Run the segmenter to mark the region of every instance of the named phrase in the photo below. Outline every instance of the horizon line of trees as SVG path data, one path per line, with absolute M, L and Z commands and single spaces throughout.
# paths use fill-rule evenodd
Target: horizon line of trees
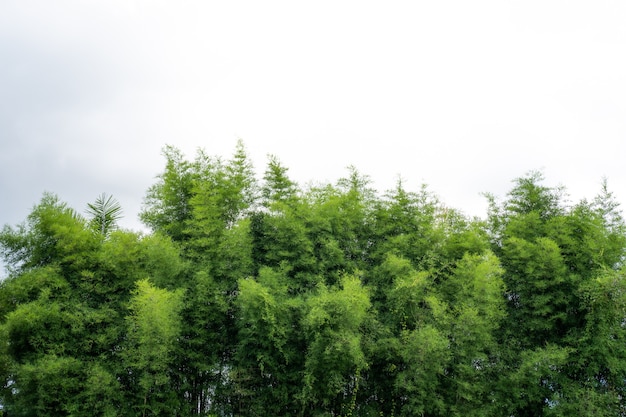
M 442 204 L 424 185 L 417 191 L 406 190 L 401 182 L 382 195 L 372 189 L 368 178 L 353 168 L 334 184 L 298 186 L 275 156 L 271 156 L 259 182 L 241 141 L 228 161 L 200 150 L 191 161 L 173 146 L 164 147 L 165 167 L 154 185 L 147 190 L 140 219 L 152 232 L 144 234 L 117 228 L 122 209 L 112 196 L 100 195 L 82 215 L 52 194 L 46 194 L 21 225 L 4 227 L 0 233 L 0 252 L 10 273 L 0 284 L 0 403 L 7 416 L 304 416 L 626 416 L 626 227 L 618 205 L 604 181 L 596 198 L 566 205 L 564 188 L 545 186 L 540 171 L 513 180 L 512 188 L 502 200 L 490 195 L 487 219 L 470 218 Z

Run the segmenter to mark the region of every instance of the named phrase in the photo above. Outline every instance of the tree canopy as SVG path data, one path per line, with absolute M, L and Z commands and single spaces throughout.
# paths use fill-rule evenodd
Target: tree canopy
M 443 203 L 425 187 L 411 191 L 399 180 L 396 187 L 381 194 L 372 188 L 368 177 L 352 167 L 336 183 L 302 186 L 293 181 L 276 156 L 269 156 L 266 170 L 258 178 L 241 141 L 228 160 L 199 151 L 191 161 L 172 145 L 164 148 L 165 168 L 146 193 L 140 218 L 152 232 L 143 234 L 117 228 L 122 208 L 112 196 L 102 195 L 86 208 L 87 218 L 52 194 L 45 194 L 22 224 L 4 227 L 0 233 L 0 251 L 10 273 L 0 284 L 0 405 L 8 416 L 534 416 L 626 416 L 626 285 L 624 265 L 626 228 L 617 203 L 604 180 L 595 198 L 570 204 L 562 187 L 546 187 L 542 173 L 534 171 L 514 180 L 507 196 L 490 196 L 486 218 L 470 218 Z

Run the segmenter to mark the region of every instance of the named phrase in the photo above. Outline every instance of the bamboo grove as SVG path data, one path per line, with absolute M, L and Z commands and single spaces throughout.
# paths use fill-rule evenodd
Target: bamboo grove
M 83 214 L 46 193 L 22 224 L 1 229 L 0 248 L 10 275 L 0 283 L 0 368 L 2 413 L 9 416 L 511 416 L 626 416 L 626 281 L 624 277 L 626 230 L 615 200 L 603 182 L 595 199 L 568 203 L 564 189 L 544 186 L 541 173 L 533 172 L 514 180 L 507 196 L 488 196 L 489 208 L 485 219 L 469 218 L 442 203 L 425 187 L 409 192 L 399 180 L 395 188 L 381 194 L 371 188 L 367 177 L 352 168 L 334 184 L 299 186 L 276 157 L 270 157 L 263 174 L 257 177 L 241 142 L 227 160 L 199 151 L 191 161 L 173 146 L 164 148 L 165 168 L 146 194 L 141 219 L 151 233 L 137 233 L 115 227 L 122 210 L 114 199 L 101 195 Z

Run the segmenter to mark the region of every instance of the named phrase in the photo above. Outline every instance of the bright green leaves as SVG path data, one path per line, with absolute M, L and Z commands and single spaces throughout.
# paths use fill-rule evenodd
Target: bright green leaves
M 230 159 L 223 160 L 200 151 L 190 162 L 174 147 L 165 147 L 166 168 L 147 194 L 141 219 L 155 232 L 147 236 L 113 229 L 119 206 L 104 195 L 90 206 L 91 219 L 82 218 L 52 195 L 45 195 L 24 224 L 0 231 L 0 249 L 10 268 L 10 276 L 0 284 L 0 400 L 10 415 L 100 416 L 137 415 L 380 416 L 551 416 L 624 414 L 626 369 L 626 288 L 623 265 L 626 246 L 626 227 L 605 182 L 598 198 L 569 206 L 563 201 L 563 188 L 543 186 L 540 172 L 517 179 L 502 203 L 491 197 L 488 222 L 472 219 L 441 204 L 425 187 L 411 193 L 401 184 L 381 197 L 369 188 L 369 179 L 353 168 L 336 183 L 299 188 L 275 157 L 271 157 L 259 184 L 241 141 Z
M 33 268 L 49 265 L 56 265 L 66 269 L 67 273 L 74 273 L 90 264 L 93 251 L 97 248 L 98 240 L 85 226 L 85 221 L 74 211 L 52 194 L 45 194 L 40 203 L 36 206 L 28 217 L 26 223 L 21 225 L 16 230 L 6 225 L 0 234 L 0 246 L 10 271 L 20 272 Z
M 391 277 L 393 281 L 393 285 L 388 294 L 388 302 L 392 307 L 390 318 L 396 322 L 396 328 L 413 329 L 431 319 L 430 311 L 434 311 L 436 315 L 442 311 L 442 307 L 437 299 L 430 297 L 429 290 L 432 284 L 432 277 L 425 271 L 418 272 L 413 269 L 409 261 L 399 258 L 394 255 L 390 255 L 382 266 L 382 270 L 387 275 Z
M 304 321 L 306 328 L 310 330 L 331 328 L 332 329 L 345 329 L 351 331 L 356 331 L 363 321 L 369 306 L 369 297 L 367 291 L 363 288 L 360 280 L 357 276 L 347 275 L 342 278 L 340 284 L 340 289 L 334 289 L 328 290 L 325 286 L 321 285 L 318 289 L 317 294 L 308 300 L 309 311 Z
M 440 238 L 436 230 L 436 221 L 439 203 L 433 194 L 429 192 L 424 185 L 418 193 L 406 191 L 399 181 L 396 189 L 388 193 L 386 199 L 377 202 L 377 207 L 373 214 L 375 224 L 374 228 L 376 235 L 374 254 L 384 258 L 385 254 L 390 252 L 400 255 L 415 264 L 420 265 L 428 263 L 431 257 L 433 248 Z
M 398 357 L 392 367 L 399 370 L 396 374 L 395 390 L 403 401 L 395 401 L 404 415 L 432 414 L 437 415 L 470 415 L 486 407 L 491 386 L 486 378 L 494 372 L 490 356 L 497 346 L 494 335 L 505 316 L 503 292 L 502 270 L 496 257 L 490 251 L 480 255 L 466 255 L 446 274 L 440 274 L 436 277 L 426 271 L 416 271 L 407 260 L 389 254 L 378 272 L 391 278 L 393 285 L 388 294 L 387 303 L 392 306 L 389 316 L 398 341 L 396 345 Z
M 393 286 L 388 295 L 388 302 L 392 307 L 392 316 L 403 329 L 413 329 L 425 324 L 442 323 L 467 311 L 472 311 L 477 320 L 480 319 L 489 333 L 496 329 L 505 315 L 503 297 L 504 285 L 502 279 L 502 270 L 495 256 L 488 252 L 482 255 L 467 255 L 460 260 L 450 274 L 437 285 L 433 276 L 426 271 L 416 271 L 407 260 L 390 254 L 378 273 L 384 273 L 393 278 Z
M 618 272 L 624 253 L 623 221 L 617 212 L 615 203 L 604 184 L 600 195 L 592 204 L 584 201 L 568 208 L 562 201 L 563 189 L 543 186 L 541 174 L 533 173 L 519 180 L 505 202 L 498 205 L 491 199 L 490 222 L 494 246 L 505 271 L 508 316 L 503 327 L 502 340 L 503 363 L 515 370 L 504 384 L 512 385 L 519 401 L 513 403 L 506 414 L 535 415 L 585 415 L 595 407 L 613 409 L 617 396 L 611 393 L 626 378 L 621 351 L 615 347 L 623 337 L 623 325 L 622 274 Z M 594 403 L 587 406 L 573 399 L 579 394 Z M 510 395 L 503 395 L 506 402 Z
M 0 331 L 6 344 L 1 351 L 3 366 L 2 370 L 3 386 L 10 388 L 3 393 L 3 403 L 12 415 L 55 416 L 59 415 L 86 416 L 113 416 L 118 412 L 122 397 L 117 380 L 110 370 L 112 363 L 105 359 L 100 366 L 96 359 L 100 354 L 104 360 L 112 346 L 105 341 L 106 326 L 111 326 L 111 318 L 99 316 L 98 311 L 83 308 L 67 300 L 62 304 L 43 295 L 38 300 L 21 304 L 4 318 Z M 95 377 L 100 385 L 92 385 Z
M 250 220 L 246 219 L 238 220 L 232 227 L 225 230 L 218 246 L 218 251 L 219 255 L 214 258 L 212 269 L 214 276 L 224 279 L 230 289 L 233 289 L 235 283 L 238 278 L 251 275 L 253 271 L 252 248 L 252 240 L 250 232 Z
M 180 252 L 170 239 L 158 234 L 143 236 L 133 243 L 133 234 L 125 235 L 119 235 L 120 240 L 125 238 L 129 239 L 129 244 L 137 246 L 137 251 L 134 258 L 129 258 L 128 261 L 134 261 L 139 269 L 150 278 L 151 282 L 160 287 L 171 289 L 180 287 L 180 276 L 184 269 L 184 264 L 180 257 Z M 118 261 L 123 254 L 117 253 Z M 111 245 L 109 249 L 113 250 L 115 245 Z M 127 250 L 132 251 L 132 249 L 126 246 Z M 140 271 L 137 275 L 141 275 Z
M 196 225 L 209 231 L 220 233 L 223 229 L 231 227 L 244 215 L 246 210 L 253 204 L 256 194 L 256 182 L 251 163 L 248 158 L 242 142 L 238 142 L 233 158 L 225 163 L 219 158 L 213 158 L 200 151 L 192 167 L 193 177 L 192 196 L 190 201 L 193 212 L 193 216 L 189 226 Z
M 218 158 L 212 157 L 199 150 L 194 161 L 186 161 L 181 152 L 173 147 L 165 147 L 164 154 L 167 160 L 165 170 L 159 177 L 159 181 L 149 189 L 144 204 L 144 208 L 140 216 L 144 223 L 157 232 L 168 236 L 178 242 L 183 242 L 183 254 L 189 259 L 202 265 L 216 277 L 222 277 L 233 263 L 248 262 L 236 253 L 244 255 L 251 249 L 239 247 L 246 244 L 243 234 L 247 233 L 246 215 L 254 204 L 257 196 L 257 185 L 251 163 L 248 158 L 243 145 L 240 140 L 231 159 L 225 162 Z M 230 258 L 220 262 L 224 252 Z M 229 277 L 232 284 L 237 279 Z
M 141 280 L 136 283 L 137 288 L 134 292 L 128 307 L 130 312 L 126 319 L 129 327 L 129 341 L 135 354 L 129 354 L 129 361 L 133 367 L 147 372 L 162 373 L 167 367 L 167 363 L 180 330 L 180 313 L 183 292 L 172 292 L 155 287 L 147 280 Z M 159 385 L 159 378 L 164 375 L 158 375 L 155 379 L 155 384 Z
M 83 368 L 85 384 L 83 390 L 76 397 L 76 405 L 75 415 L 86 415 L 106 417 L 115 417 L 119 415 L 119 411 L 122 407 L 123 399 L 121 393 L 120 385 L 115 375 L 99 364 L 93 364 Z
M 121 414 L 125 403 L 132 404 L 121 392 L 130 393 L 129 378 L 124 371 L 141 362 L 138 358 L 121 357 L 120 351 L 129 352 L 127 343 L 133 340 L 133 347 L 146 346 L 131 337 L 123 319 L 136 281 L 152 276 L 161 285 L 175 288 L 182 266 L 178 251 L 169 240 L 156 235 L 143 237 L 134 233 L 111 229 L 112 223 L 105 227 L 106 240 L 101 238 L 100 229 L 95 233 L 90 224 L 53 196 L 46 195 L 21 227 L 16 230 L 5 228 L 0 239 L 4 253 L 12 265 L 12 275 L 0 284 L 0 331 L 4 343 L 0 351 L 0 370 L 5 389 L 2 393 L 2 401 L 8 411 L 15 415 L 33 415 L 112 416 Z M 176 322 L 171 328 L 179 330 L 181 322 Z
M 35 269 L 7 278 L 0 282 L 0 318 L 4 317 L 10 312 L 16 309 L 19 305 L 34 301 L 42 297 L 48 299 L 52 298 L 57 299 L 64 299 L 68 297 L 69 287 L 68 283 L 60 274 L 58 268 L 51 266 L 47 266 L 41 268 Z
M 567 271 L 559 249 L 555 242 L 547 238 L 538 238 L 534 243 L 518 238 L 511 238 L 505 241 L 503 252 L 508 270 L 507 279 L 508 296 L 512 315 L 526 330 L 525 340 L 532 344 L 541 344 L 558 337 L 557 328 L 561 331 L 566 323 L 568 310 L 574 288 L 568 281 Z
M 476 309 L 480 316 L 484 318 L 485 322 L 495 326 L 505 317 L 504 304 L 502 297 L 504 292 L 503 271 L 497 258 L 492 252 L 487 252 L 477 255 L 465 255 L 457 264 L 452 276 L 443 285 L 446 298 L 451 300 L 455 306 L 465 306 Z
M 166 166 L 164 172 L 158 176 L 158 182 L 148 189 L 144 201 L 144 206 L 140 216 L 141 220 L 153 230 L 161 232 L 176 241 L 185 240 L 186 222 L 192 217 L 192 210 L 190 204 L 190 200 L 193 194 L 192 190 L 194 177 L 191 162 L 185 161 L 181 151 L 171 146 L 167 146 L 163 151 L 166 161 Z
M 256 362 L 262 373 L 275 374 L 278 363 L 273 363 L 269 361 L 279 361 L 286 364 L 291 359 L 285 349 L 289 335 L 289 329 L 295 318 L 290 310 L 298 305 L 292 300 L 288 299 L 285 290 L 276 280 L 276 276 L 281 274 L 266 268 L 260 271 L 259 282 L 252 279 L 243 279 L 239 281 L 239 294 L 237 298 L 237 304 L 240 310 L 241 330 L 242 342 L 254 344 L 257 349 L 249 349 L 243 348 L 240 354 L 250 355 L 256 353 Z
M 224 204 L 224 212 L 223 216 L 226 222 L 227 227 L 233 225 L 237 220 L 245 215 L 247 210 L 253 205 L 257 196 L 257 186 L 253 166 L 249 159 L 242 140 L 238 140 L 235 151 L 231 159 L 224 168 L 226 181 L 222 196 Z
M 81 361 L 76 358 L 51 354 L 42 357 L 33 362 L 18 366 L 15 379 L 12 383 L 19 390 L 11 402 L 9 409 L 10 415 L 36 417 L 78 416 L 113 417 L 118 415 L 123 403 L 118 382 L 112 374 L 102 367 Z
M 401 354 L 404 365 L 399 373 L 396 382 L 396 388 L 406 400 L 402 405 L 402 415 L 445 415 L 445 404 L 440 385 L 440 379 L 444 374 L 451 358 L 451 352 L 449 348 L 449 340 L 446 335 L 432 325 L 427 325 L 417 329 L 403 332 Z
M 82 362 L 74 358 L 51 355 L 47 355 L 33 363 L 20 366 L 15 383 L 23 391 L 16 398 L 16 403 L 11 408 L 11 415 L 20 416 L 86 416 L 113 417 L 118 415 L 122 402 L 118 383 L 112 374 L 100 366 Z
M 266 336 L 280 347 L 283 343 L 279 342 L 283 339 L 280 335 L 283 330 L 277 325 L 278 319 L 276 315 L 277 303 L 270 291 L 261 284 L 251 279 L 239 280 L 239 295 L 237 300 L 240 305 L 241 313 L 241 318 L 246 324 L 248 331 L 259 336 L 262 334 Z
M 542 173 L 538 171 L 532 171 L 525 176 L 514 180 L 515 187 L 508 194 L 509 197 L 505 205 L 506 212 L 512 215 L 524 215 L 532 213 L 536 213 L 540 219 L 544 220 L 556 216 L 562 212 L 561 200 L 564 193 L 563 187 L 557 187 L 553 188 L 545 186 L 541 184 L 544 178 Z
M 19 366 L 15 382 L 18 390 L 15 403 L 10 409 L 9 415 L 40 417 L 69 416 L 78 405 L 73 399 L 79 395 L 84 386 L 82 371 L 82 364 L 79 360 L 69 357 L 60 357 L 51 353 L 32 362 Z
M 251 411 L 266 415 L 293 415 L 300 412 L 307 415 L 314 410 L 332 410 L 336 413 L 346 412 L 354 406 L 353 402 L 357 395 L 361 372 L 367 368 L 367 361 L 362 348 L 362 327 L 369 313 L 370 304 L 367 290 L 363 287 L 359 278 L 351 275 L 344 276 L 336 286 L 328 287 L 322 284 L 307 294 L 289 294 L 288 278 L 283 271 L 261 268 L 258 280 L 248 279 L 240 280 L 237 302 L 239 309 L 239 347 L 232 375 L 234 386 L 233 394 L 239 403 L 247 404 L 241 412 Z
M 452 273 L 442 282 L 440 295 L 448 307 L 443 326 L 448 335 L 451 360 L 447 367 L 447 373 L 442 383 L 447 393 L 446 402 L 448 408 L 447 415 L 483 415 L 489 413 L 493 385 L 491 379 L 495 377 L 497 364 L 494 360 L 494 354 L 499 350 L 496 335 L 500 329 L 506 316 L 504 294 L 503 272 L 498 260 L 492 253 L 488 251 L 482 254 L 471 255 L 467 254 L 457 263 Z
M 162 389 L 169 380 L 169 370 L 173 360 L 173 353 L 181 328 L 181 322 L 180 311 L 182 307 L 183 292 L 180 290 L 173 292 L 155 287 L 147 280 L 142 280 L 137 282 L 135 290 L 129 304 L 130 313 L 126 318 L 128 326 L 128 349 L 123 353 L 124 361 L 132 371 L 133 380 L 140 387 L 139 391 L 144 400 L 141 409 L 142 415 L 151 414 L 159 414 L 167 410 L 167 404 L 164 400 L 168 391 Z
M 293 415 L 300 412 L 307 415 L 314 410 L 332 410 L 342 412 L 349 409 L 358 391 L 359 375 L 368 366 L 362 347 L 362 326 L 369 312 L 369 296 L 358 277 L 347 275 L 343 277 L 338 285 L 329 288 L 322 284 L 307 294 L 290 294 L 288 277 L 284 271 L 262 268 L 259 272 L 258 280 L 248 279 L 240 280 L 237 301 L 239 313 L 239 346 L 231 375 L 233 383 L 233 394 L 236 404 L 245 404 L 242 410 L 239 405 L 234 412 L 254 412 L 264 415 Z
M 281 164 L 276 156 L 270 155 L 267 167 L 263 177 L 264 183 L 261 192 L 263 203 L 267 208 L 278 203 L 286 203 L 297 195 L 297 185 L 288 177 L 287 173 L 288 169 Z
M 279 271 L 263 268 L 259 273 L 258 281 L 251 279 L 239 279 L 239 294 L 236 301 L 238 309 L 238 345 L 230 377 L 232 381 L 232 395 L 238 405 L 234 410 L 234 414 L 245 414 L 249 413 L 273 415 L 293 415 L 299 409 L 294 397 L 298 394 L 299 372 L 294 372 L 302 362 L 300 326 L 298 322 L 302 304 L 299 298 L 288 297 L 285 282 L 286 277 Z
M 305 408 L 315 405 L 341 412 L 342 406 L 349 402 L 349 395 L 356 395 L 360 372 L 367 367 L 367 362 L 361 346 L 361 333 L 360 328 L 366 317 L 370 304 L 368 293 L 362 286 L 359 277 L 349 275 L 343 277 L 339 288 L 328 289 L 323 285 L 319 287 L 318 292 L 307 300 L 306 313 L 303 319 L 303 327 L 306 335 L 307 345 L 303 392 L 301 398 Z
M 448 306 L 448 327 L 450 332 L 451 346 L 458 358 L 463 360 L 467 364 L 473 361 L 485 358 L 495 345 L 494 333 L 498 330 L 503 320 L 506 316 L 505 305 L 502 295 L 504 291 L 504 286 L 502 278 L 502 270 L 497 259 L 492 253 L 488 252 L 483 255 L 467 255 L 457 263 L 455 270 L 441 285 L 442 289 L 441 296 Z

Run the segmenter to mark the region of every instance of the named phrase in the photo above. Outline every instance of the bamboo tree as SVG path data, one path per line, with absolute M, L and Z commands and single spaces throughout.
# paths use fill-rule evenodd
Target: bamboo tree
M 170 369 L 173 359 L 174 348 L 181 330 L 180 313 L 182 306 L 183 291 L 171 292 L 155 287 L 147 280 L 137 281 L 137 286 L 129 305 L 130 314 L 126 318 L 128 325 L 128 349 L 124 354 L 125 362 L 137 375 L 133 378 L 138 385 L 141 398 L 141 404 L 137 404 L 142 416 L 149 412 L 156 415 L 173 412 L 171 402 L 177 395 L 168 386 Z

